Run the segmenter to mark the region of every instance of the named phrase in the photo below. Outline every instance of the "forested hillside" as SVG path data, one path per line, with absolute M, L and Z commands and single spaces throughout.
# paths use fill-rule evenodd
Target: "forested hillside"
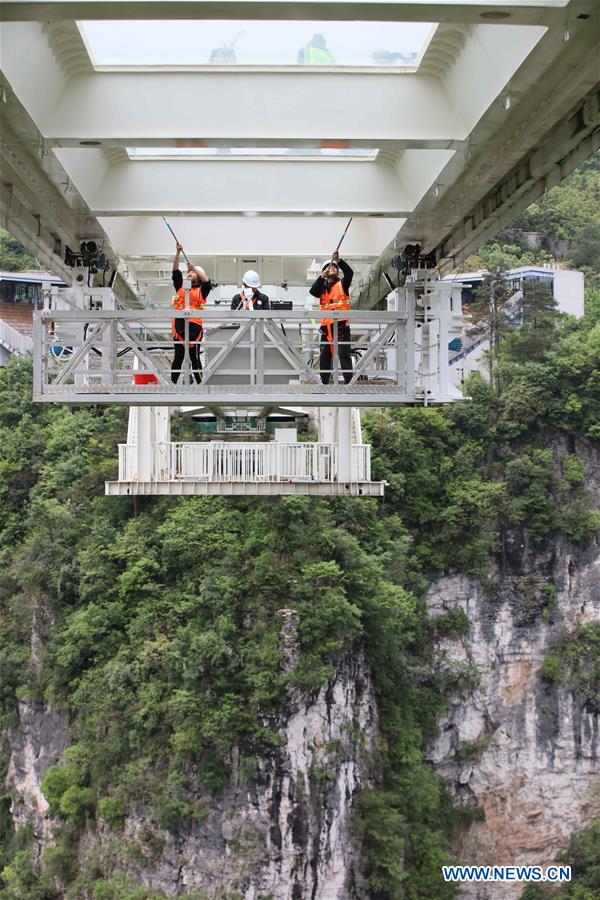
M 18 241 L 13 238 L 5 229 L 0 228 L 0 271 L 20 271 L 41 268 L 36 259 L 23 248 Z
M 366 861 L 365 889 L 374 900 L 442 900 L 456 895 L 439 873 L 455 837 L 482 810 L 456 805 L 423 753 L 442 713 L 477 682 L 478 673 L 470 664 L 439 667 L 432 651 L 438 635 L 468 632 L 469 620 L 455 613 L 431 623 L 423 600 L 428 584 L 442 574 L 465 573 L 489 585 L 490 572 L 502 573 L 515 533 L 534 550 L 560 536 L 578 547 L 590 546 L 600 526 L 599 501 L 586 490 L 583 456 L 597 459 L 600 431 L 600 293 L 596 285 L 588 291 L 585 317 L 580 322 L 553 312 L 502 342 L 492 386 L 476 375 L 465 385 L 470 401 L 450 407 L 373 412 L 364 420 L 374 455 L 373 478 L 388 480 L 385 500 L 291 498 L 239 500 L 226 498 L 138 499 L 104 497 L 104 480 L 117 475 L 116 445 L 127 433 L 124 409 L 73 409 L 32 404 L 30 362 L 14 361 L 0 372 L 0 675 L 2 776 L 8 764 L 9 736 L 18 725 L 17 700 L 68 713 L 71 744 L 45 776 L 43 790 L 57 823 L 55 839 L 38 859 L 32 829 L 13 827 L 10 792 L 0 805 L 0 897 L 45 900 L 58 897 L 139 900 L 165 896 L 131 881 L 130 863 L 152 866 L 169 840 L 184 837 L 190 822 L 201 823 L 235 775 L 249 784 L 260 780 L 263 762 L 278 752 L 279 726 L 291 690 L 311 694 L 329 682 L 341 661 L 362 648 L 374 680 L 381 732 L 374 764 L 376 784 L 359 797 L 353 825 Z M 600 709 L 599 628 L 589 624 L 547 662 L 547 682 L 568 681 L 592 709 Z M 593 900 L 600 890 L 595 854 L 599 831 L 592 829 L 574 840 L 565 858 L 574 861 L 576 880 L 557 896 Z M 299 651 L 292 665 L 284 665 L 280 610 L 294 610 Z M 95 832 L 115 835 L 119 849 L 110 859 L 80 849 L 81 837 Z M 152 826 L 144 838 L 119 841 L 126 818 L 143 807 Z M 567 236 L 577 239 L 573 260 L 598 221 L 599 202 Z M 542 628 L 552 616 L 553 583 L 546 581 L 546 604 L 529 612 Z M 600 173 L 592 166 L 579 177 L 598 197 Z M 592 240 L 584 264 L 592 278 L 599 274 Z M 517 244 L 481 251 L 524 256 Z M 541 206 L 527 213 L 529 225 L 551 214 Z M 332 773 L 314 765 L 314 783 L 326 783 Z M 529 898 L 547 896 L 537 888 L 527 888 Z M 528 340 L 538 348 L 534 359 L 526 350 Z M 562 223 L 559 202 L 551 213 Z

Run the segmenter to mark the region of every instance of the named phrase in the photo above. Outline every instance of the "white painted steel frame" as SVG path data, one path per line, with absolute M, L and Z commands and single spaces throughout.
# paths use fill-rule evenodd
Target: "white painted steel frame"
M 543 18 L 563 20 L 567 0 L 483 0 L 479 2 L 455 0 L 441 0 L 392 3 L 387 0 L 352 0 L 344 2 L 327 0 L 299 0 L 291 3 L 278 0 L 162 0 L 147 0 L 143 3 L 109 0 L 43 0 L 4 0 L 2 18 L 7 21 L 78 19 L 98 20 L 139 19 L 246 19 L 343 21 L 348 20 L 373 21 L 389 21 L 479 22 L 482 14 L 497 7 L 510 11 L 510 17 L 503 21 L 506 25 L 539 23 Z
M 248 495 L 299 493 L 373 495 L 383 495 L 384 484 L 375 485 L 371 482 L 370 445 L 362 443 L 358 411 L 347 407 L 319 412 L 320 441 L 304 442 L 295 440 L 255 441 L 219 441 L 171 442 L 167 407 L 133 407 L 130 411 L 127 443 L 119 445 L 119 481 L 107 484 L 107 493 L 165 494 L 198 493 L 241 493 Z

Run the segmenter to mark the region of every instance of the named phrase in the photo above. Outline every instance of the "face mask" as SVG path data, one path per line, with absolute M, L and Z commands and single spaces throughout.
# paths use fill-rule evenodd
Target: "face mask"
M 248 300 L 252 300 L 254 292 L 252 288 L 244 287 L 242 293 L 244 297 Z

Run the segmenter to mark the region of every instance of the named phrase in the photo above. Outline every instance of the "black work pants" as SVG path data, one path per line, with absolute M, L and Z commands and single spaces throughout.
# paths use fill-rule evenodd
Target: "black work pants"
M 200 342 L 202 339 L 203 331 L 203 327 L 193 322 L 189 322 L 189 355 L 192 373 L 195 381 L 198 385 L 202 380 L 202 366 L 200 356 Z M 183 365 L 185 356 L 185 346 L 184 342 L 185 328 L 184 319 L 178 319 L 175 326 L 178 337 L 174 344 L 174 357 L 171 369 L 171 379 L 173 383 L 177 383 L 179 379 Z
M 321 325 L 320 330 L 320 358 L 319 367 L 321 371 L 321 380 L 323 384 L 329 384 L 331 377 L 331 371 L 333 367 L 333 354 L 332 349 L 335 326 L 331 325 Z M 345 384 L 349 383 L 352 377 L 352 361 L 350 341 L 351 337 L 349 324 L 345 322 L 338 322 L 338 357 Z

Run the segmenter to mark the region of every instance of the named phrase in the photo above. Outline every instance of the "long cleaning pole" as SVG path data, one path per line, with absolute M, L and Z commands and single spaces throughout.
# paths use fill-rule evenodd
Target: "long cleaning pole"
M 180 244 L 172 228 L 164 216 L 162 216 L 163 221 L 171 233 L 177 244 Z M 189 260 L 185 252 L 182 247 L 182 252 L 185 260 L 189 267 L 190 263 Z
M 340 246 L 344 239 L 348 230 L 353 219 L 351 216 L 342 235 L 336 247 L 334 252 L 340 251 L 339 250 Z

